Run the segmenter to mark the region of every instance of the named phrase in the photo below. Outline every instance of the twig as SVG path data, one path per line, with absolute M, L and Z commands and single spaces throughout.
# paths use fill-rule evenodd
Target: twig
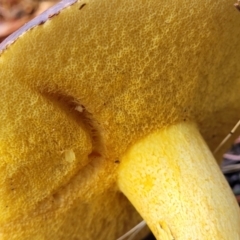
M 222 141 L 214 151 L 213 154 L 214 152 L 214 154 L 218 152 L 219 150 L 226 142 L 233 134 L 240 125 L 240 119 L 237 123 L 229 133 Z
M 146 227 L 146 223 L 144 220 L 138 224 L 126 233 L 116 240 L 123 240 L 130 236 L 130 235 L 135 234 L 136 231 L 138 233 L 145 225 Z

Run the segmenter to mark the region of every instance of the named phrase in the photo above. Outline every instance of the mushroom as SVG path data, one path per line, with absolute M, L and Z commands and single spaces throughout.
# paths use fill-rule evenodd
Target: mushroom
M 140 220 L 137 210 L 145 220 L 157 239 L 177 240 L 196 239 L 218 239 L 231 240 L 240 238 L 240 215 L 236 201 L 211 152 L 239 119 L 240 83 L 239 59 L 240 53 L 240 14 L 228 0 L 212 1 L 193 1 L 183 0 L 179 2 L 150 0 L 146 1 L 67 0 L 61 2 L 24 26 L 0 44 L 0 87 L 1 91 L 0 116 L 0 239 L 101 239 L 115 239 Z M 130 205 L 128 198 L 136 210 Z

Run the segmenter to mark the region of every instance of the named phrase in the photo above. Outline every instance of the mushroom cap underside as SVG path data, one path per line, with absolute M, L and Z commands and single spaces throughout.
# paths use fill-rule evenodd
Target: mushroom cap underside
M 180 4 L 152 0 L 148 1 L 88 1 L 63 1 L 56 12 L 53 7 L 48 20 L 41 21 L 41 16 L 37 17 L 38 23 L 30 22 L 29 29 L 25 26 L 7 40 L 1 45 L 0 66 L 0 83 L 2 91 L 0 119 L 1 123 L 0 134 L 3 142 L 10 139 L 1 154 L 8 157 L 14 166 L 19 158 L 33 160 L 26 147 L 29 143 L 39 144 L 39 151 L 52 159 L 52 151 L 43 151 L 43 149 L 54 149 L 67 161 L 59 165 L 56 160 L 55 165 L 46 160 L 46 173 L 39 164 L 39 181 L 46 178 L 50 184 L 46 187 L 44 181 L 40 184 L 34 195 L 38 200 L 39 189 L 49 189 L 40 196 L 41 200 L 70 180 L 79 169 L 91 163 L 92 167 L 101 168 L 100 174 L 88 169 L 83 175 L 87 180 L 92 173 L 92 183 L 104 176 L 99 192 L 111 185 L 115 178 L 112 172 L 115 168 L 114 162 L 118 160 L 129 146 L 138 139 L 155 130 L 183 121 L 195 121 L 207 142 L 213 149 L 230 130 L 239 119 L 240 81 L 239 61 L 240 16 L 231 2 L 225 0 L 209 2 L 205 1 L 198 2 L 182 0 Z M 28 181 L 20 177 L 22 171 L 18 171 L 15 177 L 21 184 Z M 38 161 L 37 156 L 29 170 L 29 177 Z M 60 171 L 51 177 L 47 174 L 57 167 Z M 16 150 L 16 154 L 5 155 L 11 147 Z M 92 163 L 91 159 L 104 158 L 104 161 Z M 6 212 L 6 219 L 14 214 Z M 2 172 L 9 171 L 4 164 Z M 91 187 L 85 187 L 86 196 Z M 72 152 L 70 147 L 79 150 Z M 6 190 L 5 197 L 10 196 Z M 9 199 L 14 203 L 15 197 Z M 27 143 L 22 142 L 28 137 Z M 79 138 L 82 141 L 79 148 Z
M 147 1 L 125 1 L 63 1 L 62 5 L 71 2 L 72 6 L 63 9 L 43 23 L 23 32 L 19 31 L 16 41 L 8 46 L 2 46 L 3 50 L 0 60 L 1 75 L 0 79 L 6 83 L 14 81 L 28 85 L 35 94 L 57 96 L 64 96 L 75 101 L 77 105 L 85 109 L 99 126 L 98 133 L 102 136 L 111 156 L 115 158 L 122 154 L 128 145 L 140 137 L 156 129 L 181 121 L 193 120 L 197 122 L 207 141 L 212 147 L 219 143 L 220 138 L 229 131 L 239 117 L 239 103 L 240 71 L 238 71 L 238 61 L 240 50 L 238 40 L 240 36 L 239 26 L 240 20 L 239 15 L 230 2 L 224 1 L 213 1 L 210 7 L 207 2 L 202 3 L 182 1 L 180 7 L 172 2 Z

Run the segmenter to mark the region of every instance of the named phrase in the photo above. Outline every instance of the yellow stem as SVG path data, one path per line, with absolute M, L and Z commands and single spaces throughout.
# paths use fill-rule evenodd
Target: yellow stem
M 129 148 L 121 160 L 118 182 L 120 189 L 128 198 L 146 221 L 152 231 L 158 240 L 193 240 L 197 239 L 202 240 L 227 240 L 240 239 L 240 212 L 236 201 L 212 154 L 206 145 L 195 125 L 190 123 L 179 123 L 179 124 L 160 130 L 149 135 L 139 141 Z

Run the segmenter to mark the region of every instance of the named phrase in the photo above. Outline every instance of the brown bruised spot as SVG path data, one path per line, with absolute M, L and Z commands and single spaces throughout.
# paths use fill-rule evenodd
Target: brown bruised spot
M 13 33 L 3 41 L 0 45 L 0 54 L 11 44 L 16 41 L 19 37 L 20 36 L 27 31 L 37 26 L 45 23 L 46 21 L 54 16 L 59 14 L 63 9 L 76 3 L 79 0 L 63 0 L 50 8 L 35 18 L 30 21 Z
M 42 21 L 37 24 L 40 25 L 41 25 L 45 23 L 45 21 Z
M 86 7 L 86 3 L 82 4 L 79 8 L 80 11 L 85 5 Z
M 49 19 L 59 14 L 59 12 L 51 14 L 48 16 Z

